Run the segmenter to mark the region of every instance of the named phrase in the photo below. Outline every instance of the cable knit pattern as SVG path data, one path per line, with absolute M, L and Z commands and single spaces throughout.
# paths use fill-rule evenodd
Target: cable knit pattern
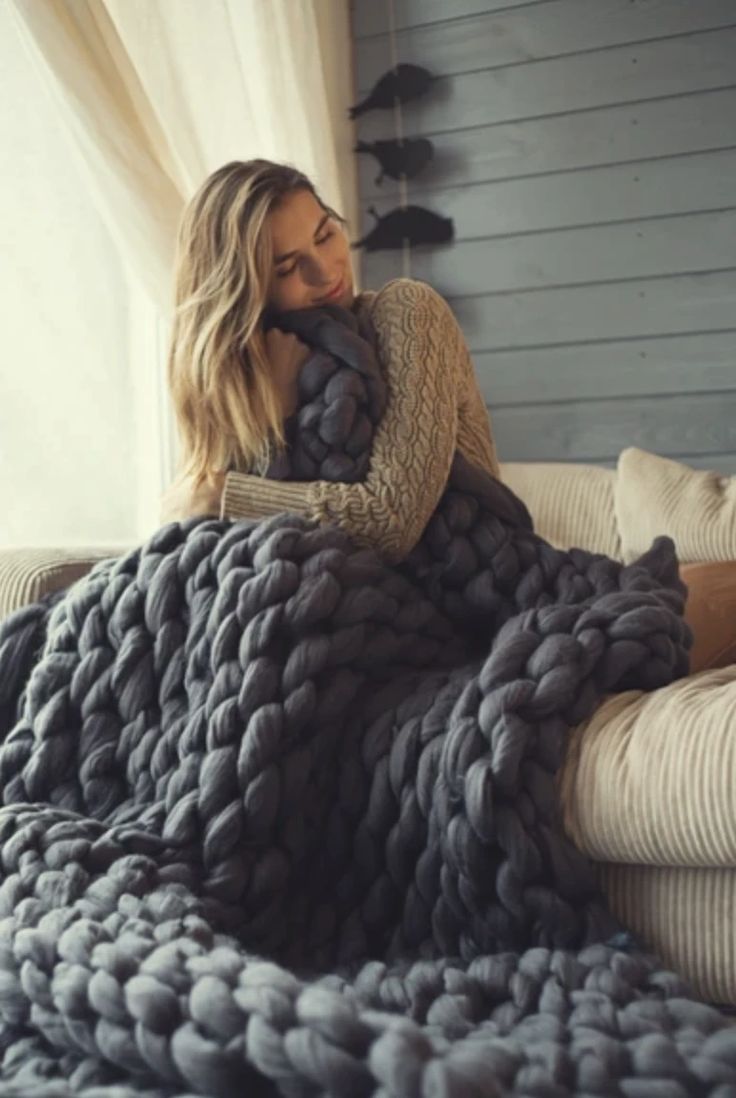
M 387 408 L 374 438 L 369 471 L 362 482 L 349 484 L 318 481 L 284 483 L 244 473 L 227 473 L 220 518 L 252 518 L 291 510 L 323 523 L 333 523 L 348 532 L 359 545 L 378 549 L 389 563 L 403 559 L 417 543 L 443 492 L 456 448 L 480 467 L 501 478 L 488 417 L 465 340 L 447 301 L 426 282 L 405 278 L 390 280 L 380 291 L 363 293 L 356 299 L 355 308 L 366 310 L 376 336 L 378 356 L 386 375 L 389 392 Z

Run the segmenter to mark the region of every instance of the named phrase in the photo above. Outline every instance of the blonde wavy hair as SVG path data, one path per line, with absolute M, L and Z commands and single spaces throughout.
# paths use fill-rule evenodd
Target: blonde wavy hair
M 275 453 L 285 447 L 280 402 L 270 369 L 261 322 L 265 311 L 272 264 L 272 239 L 267 225 L 269 213 L 294 191 L 308 189 L 324 211 L 344 225 L 348 222 L 321 200 L 312 182 L 295 167 L 262 159 L 228 162 L 208 176 L 187 204 L 179 224 L 175 264 L 173 319 L 167 361 L 167 378 L 180 438 L 180 453 L 175 484 L 191 476 L 196 487 L 213 472 L 235 471 L 264 473 Z

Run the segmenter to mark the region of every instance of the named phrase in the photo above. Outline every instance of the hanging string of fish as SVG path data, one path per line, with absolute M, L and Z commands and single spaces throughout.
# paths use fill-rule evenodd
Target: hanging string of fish
M 384 249 L 400 249 L 406 239 L 413 245 L 444 243 L 454 238 L 454 224 L 452 219 L 443 217 L 424 207 L 410 204 L 381 216 L 373 205 L 366 210 L 377 221 L 372 230 L 350 246 L 354 248 L 362 247 L 369 252 Z M 385 176 L 397 180 L 414 178 L 425 168 L 434 155 L 434 144 L 427 138 L 402 138 L 370 141 L 359 140 L 354 147 L 353 152 L 371 154 L 377 159 L 381 170 L 373 182 L 380 186 Z M 434 81 L 440 78 L 423 67 L 408 63 L 399 63 L 379 78 L 367 96 L 359 103 L 349 108 L 350 119 L 355 119 L 372 110 L 393 108 L 396 101 L 403 104 L 426 94 Z

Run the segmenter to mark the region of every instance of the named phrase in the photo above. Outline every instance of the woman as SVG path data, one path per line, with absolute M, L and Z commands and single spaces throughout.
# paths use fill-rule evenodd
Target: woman
M 402 560 L 417 543 L 444 490 L 455 449 L 498 478 L 499 468 L 487 413 L 464 338 L 447 303 L 428 283 L 402 278 L 391 280 L 379 291 L 355 295 L 345 220 L 323 203 L 309 179 L 294 167 L 261 159 L 224 165 L 204 181 L 184 212 L 178 240 L 174 320 L 168 364 L 170 389 L 183 443 L 182 475 L 165 498 L 161 521 L 208 514 L 235 519 L 289 511 L 341 526 L 360 544 L 378 549 L 388 562 Z M 373 439 L 368 474 L 359 484 L 277 481 L 263 477 L 277 447 L 284 447 L 283 422 L 296 406 L 298 371 L 311 351 L 294 336 L 272 328 L 265 336 L 260 323 L 264 313 L 318 307 L 327 301 L 355 312 L 361 333 L 373 339 L 387 381 L 388 403 Z
M 162 500 L 162 523 L 204 514 L 235 519 L 292 511 L 345 528 L 357 543 L 375 548 L 389 561 L 400 561 L 418 541 L 444 489 L 455 449 L 497 478 L 500 472 L 489 419 L 463 335 L 444 299 L 424 282 L 401 278 L 390 281 L 379 291 L 356 294 L 344 218 L 323 203 L 310 180 L 293 166 L 257 159 L 226 164 L 208 177 L 186 207 L 179 231 L 175 283 L 175 308 L 167 376 L 183 445 L 180 475 Z M 328 301 L 352 310 L 374 341 L 388 384 L 388 405 L 373 441 L 369 471 L 361 484 L 282 482 L 262 477 L 277 448 L 285 446 L 283 422 L 296 407 L 298 372 L 311 351 L 295 336 L 272 328 L 264 334 L 261 323 L 264 312 L 317 307 Z M 724 568 L 729 570 L 729 592 L 736 587 L 733 564 L 684 565 L 681 573 L 690 590 L 685 615 L 696 635 L 690 670 L 723 665 L 736 659 L 736 623 L 732 614 L 716 616 L 714 606 L 723 604 Z

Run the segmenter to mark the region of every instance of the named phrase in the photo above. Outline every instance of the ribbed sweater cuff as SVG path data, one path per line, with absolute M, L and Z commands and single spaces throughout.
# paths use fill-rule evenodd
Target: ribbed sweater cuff
M 309 490 L 312 482 L 287 482 L 231 471 L 226 474 L 223 492 L 221 498 L 220 519 L 259 518 L 283 512 L 289 512 L 306 515 L 310 503 Z

